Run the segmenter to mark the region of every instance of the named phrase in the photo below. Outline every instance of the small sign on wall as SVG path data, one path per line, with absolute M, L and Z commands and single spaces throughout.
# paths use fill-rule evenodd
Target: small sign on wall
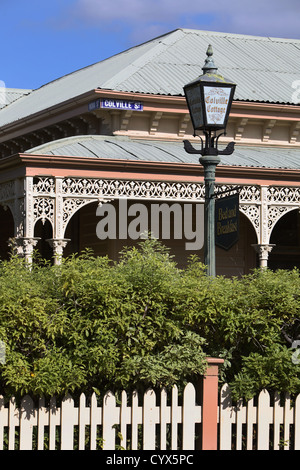
M 105 109 L 131 110 L 134 111 L 143 111 L 143 103 L 138 101 L 122 100 L 118 100 L 107 98 L 103 99 L 99 99 L 90 103 L 89 103 L 88 107 L 89 111 L 93 111 L 100 108 Z
M 217 198 L 215 202 L 215 239 L 216 245 L 226 250 L 228 250 L 238 242 L 239 236 L 239 195 L 237 192 L 236 194 L 227 196 L 225 197 Z

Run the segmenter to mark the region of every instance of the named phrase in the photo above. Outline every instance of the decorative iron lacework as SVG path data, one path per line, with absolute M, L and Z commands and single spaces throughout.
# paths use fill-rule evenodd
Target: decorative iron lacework
M 282 216 L 291 211 L 297 209 L 299 209 L 299 206 L 296 207 L 292 205 L 288 206 L 282 206 L 279 205 L 275 206 L 270 206 L 268 212 L 268 234 L 270 238 L 270 236 L 272 231 L 276 224 L 281 218 Z
M 117 197 L 163 199 L 204 201 L 205 188 L 203 183 L 148 181 L 118 180 L 86 179 L 74 178 L 64 179 L 62 186 L 63 195 L 69 197 L 76 196 Z M 245 203 L 260 202 L 260 186 L 243 186 L 241 189 L 241 200 Z M 235 190 L 237 185 L 216 185 L 216 193 L 230 189 Z
M 91 178 L 64 178 L 62 184 L 62 193 L 63 197 L 91 197 L 95 198 L 104 197 L 152 198 L 167 199 L 204 201 L 205 188 L 203 183 L 150 181 L 128 180 L 115 180 Z M 51 177 L 38 177 L 34 178 L 33 191 L 33 196 L 50 195 L 55 196 L 55 179 Z M 242 186 L 240 193 L 241 199 L 244 203 L 260 202 L 260 186 Z M 216 193 L 230 189 L 235 190 L 237 185 L 216 185 Z
M 240 212 L 241 212 L 251 221 L 256 232 L 259 237 L 260 221 L 260 209 L 258 205 L 254 205 L 252 204 L 246 205 L 242 204 L 241 206 L 240 204 Z
M 268 195 L 267 193 L 268 201 L 269 203 L 290 204 L 299 204 L 300 202 L 300 187 L 281 187 L 271 186 L 269 187 L 268 188 Z
M 226 194 L 230 195 L 232 189 L 232 193 L 236 191 L 237 188 L 239 188 L 240 194 L 240 201 L 246 204 L 247 203 L 260 203 L 261 198 L 260 187 L 260 186 L 251 185 L 251 186 L 228 185 L 220 185 L 216 184 L 215 193 L 217 194 L 223 192 L 221 191 L 225 191 L 229 192 Z
M 286 206 L 270 206 L 268 212 L 268 228 L 270 232 L 273 228 L 276 222 L 286 213 L 290 210 L 292 210 L 295 208 L 289 208 Z
M 33 213 L 34 219 L 34 223 L 38 221 L 38 220 L 42 220 L 43 225 L 47 219 L 48 220 L 53 224 L 54 222 L 54 199 L 52 198 L 40 197 L 35 197 L 34 200 Z
M 178 201 L 193 201 L 204 202 L 205 188 L 203 183 L 148 181 L 120 180 L 86 179 L 76 178 L 65 178 L 62 184 L 62 194 L 64 198 L 63 221 L 64 228 L 77 210 L 90 202 L 104 198 L 121 198 L 154 199 Z M 244 186 L 240 188 L 240 199 L 243 204 L 241 210 L 251 221 L 257 233 L 259 232 L 260 214 L 259 208 L 260 200 L 260 186 Z M 216 185 L 216 193 L 229 190 L 236 191 L 237 185 Z
M 195 183 L 164 182 L 160 181 L 155 182 L 151 181 L 115 180 L 69 178 L 67 178 L 63 182 L 62 188 L 64 196 L 80 196 L 112 197 L 145 198 L 152 198 L 182 200 L 188 199 L 195 200 L 204 200 L 204 185 Z
M 289 187 L 271 186 L 267 188 L 268 219 L 267 221 L 268 233 L 269 238 L 272 231 L 279 220 L 284 215 L 292 210 L 299 209 L 300 201 L 300 187 Z
M 77 198 L 67 198 L 64 200 L 63 211 L 63 228 L 65 229 L 69 221 L 78 209 L 87 204 L 91 202 L 90 200 Z
M 55 179 L 52 177 L 35 177 L 33 181 L 33 193 L 34 195 L 55 194 Z
M 58 211 L 64 228 L 77 210 L 83 206 L 91 202 L 118 198 L 179 201 L 204 202 L 205 188 L 203 183 L 126 180 L 105 179 L 97 178 L 59 178 L 59 185 L 55 177 L 45 176 L 33 177 L 32 193 L 33 211 L 33 222 L 49 220 L 54 227 L 54 222 L 55 211 Z M 239 186 L 240 194 L 240 210 L 251 222 L 257 234 L 259 241 L 262 224 L 266 226 L 267 235 L 269 237 L 275 225 L 282 216 L 289 211 L 299 208 L 300 202 L 300 187 L 275 186 L 263 187 L 256 185 Z M 0 184 L 0 202 L 10 207 L 14 216 L 16 211 L 14 201 L 16 197 L 15 180 Z M 237 189 L 237 185 L 216 185 L 215 190 L 216 194 L 226 190 L 229 194 Z M 261 197 L 263 189 L 265 196 Z
M 63 178 L 62 187 L 63 196 L 121 197 L 162 198 L 181 199 L 204 200 L 204 183 L 150 181 L 128 180 L 115 180 L 92 178 Z M 300 204 L 300 187 L 272 186 L 267 188 L 267 200 L 269 204 L 279 203 L 280 205 L 289 204 Z M 46 176 L 34 178 L 33 187 L 33 196 L 50 195 L 55 196 L 55 178 Z M 240 194 L 242 202 L 249 203 L 260 202 L 260 186 L 256 185 L 250 185 L 246 186 L 242 186 Z M 3 201 L 11 199 L 15 196 L 14 181 L 11 181 L 0 184 L 0 200 Z M 236 185 L 220 185 L 216 184 L 216 193 L 221 191 L 230 189 L 235 190 Z

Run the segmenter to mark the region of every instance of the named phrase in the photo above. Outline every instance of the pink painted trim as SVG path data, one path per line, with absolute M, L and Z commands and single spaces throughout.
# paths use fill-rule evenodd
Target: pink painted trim
M 207 370 L 203 378 L 203 393 L 202 416 L 202 450 L 217 450 L 218 446 L 218 379 L 219 367 L 224 361 L 221 359 L 207 358 L 208 365 Z

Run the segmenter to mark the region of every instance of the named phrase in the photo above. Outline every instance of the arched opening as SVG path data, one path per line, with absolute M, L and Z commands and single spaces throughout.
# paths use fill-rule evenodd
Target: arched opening
M 84 249 L 88 248 L 92 250 L 95 256 L 103 256 L 108 255 L 111 260 L 118 260 L 120 253 L 124 247 L 133 246 L 137 244 L 141 239 L 133 239 L 130 235 L 130 223 L 140 217 L 137 215 L 131 215 L 128 213 L 133 204 L 141 204 L 145 210 L 148 218 L 147 231 L 151 231 L 151 205 L 158 204 L 164 204 L 164 201 L 126 200 L 127 202 L 116 200 L 104 204 L 104 208 L 109 205 L 113 207 L 116 225 L 116 237 L 103 240 L 99 239 L 97 235 L 97 226 L 101 219 L 96 213 L 98 205 L 97 202 L 90 203 L 82 207 L 73 215 L 68 224 L 65 233 L 64 238 L 71 240 L 64 250 L 64 257 L 74 253 L 81 253 Z M 170 248 L 170 252 L 174 257 L 179 267 L 184 267 L 190 254 L 198 253 L 203 260 L 203 249 L 199 250 L 186 250 L 186 239 L 177 239 L 174 235 L 174 228 L 177 222 L 174 215 L 171 210 L 170 215 L 170 235 L 169 239 L 158 237 L 166 247 Z M 128 231 L 127 237 L 120 236 L 121 231 Z M 195 231 L 195 221 L 193 217 L 193 225 L 190 230 Z M 174 202 L 169 202 L 167 206 L 171 207 Z M 182 227 L 182 233 L 184 233 L 184 227 Z
M 240 277 L 249 273 L 258 266 L 257 254 L 252 246 L 257 243 L 257 236 L 254 227 L 248 218 L 240 212 L 239 223 L 239 237 L 238 242 L 227 251 L 217 247 L 216 250 L 216 267 L 217 275 L 223 275 L 227 277 L 235 276 Z
M 292 269 L 295 267 L 300 268 L 300 217 L 299 210 L 292 210 L 280 218 L 274 227 L 270 239 L 270 243 L 275 245 L 269 256 L 268 267 L 273 270 L 280 269 Z
M 53 251 L 50 245 L 47 240 L 52 238 L 52 234 L 53 232 L 51 223 L 47 220 L 43 221 L 38 219 L 35 226 L 34 236 L 40 239 L 36 245 L 35 249 L 43 260 L 50 261 L 53 259 Z
M 9 239 L 14 237 L 14 220 L 10 209 L 7 207 L 0 206 L 0 260 L 7 260 L 10 254 Z
M 95 256 L 104 256 L 109 254 L 109 240 L 99 240 L 96 233 L 96 227 L 99 219 L 96 215 L 96 211 L 98 206 L 98 202 L 93 202 L 84 206 L 75 212 L 75 213 L 71 218 L 66 228 L 64 238 L 70 240 L 65 248 L 63 254 L 65 258 L 73 254 L 78 254 L 86 249 L 90 249 Z
M 75 253 L 81 253 L 85 248 L 90 248 L 95 256 L 101 256 L 108 255 L 110 259 L 117 260 L 121 251 L 126 246 L 132 246 L 138 243 L 140 239 L 132 239 L 129 235 L 125 239 L 119 236 L 120 234 L 119 228 L 120 214 L 126 217 L 121 220 L 129 227 L 134 218 L 127 213 L 132 204 L 141 203 L 150 217 L 152 204 L 162 204 L 164 201 L 157 201 L 127 200 L 123 208 L 120 201 L 116 200 L 108 204 L 114 208 L 116 220 L 116 239 L 99 240 L 96 229 L 100 219 L 96 214 L 98 202 L 89 203 L 78 210 L 72 217 L 67 226 L 64 238 L 70 239 L 63 253 L 65 257 Z M 228 276 L 241 276 L 248 273 L 258 265 L 256 252 L 251 245 L 257 243 L 257 237 L 253 226 L 249 220 L 245 215 L 240 214 L 240 234 L 238 242 L 231 249 L 227 251 L 217 248 L 216 254 L 217 274 Z M 170 239 L 159 237 L 164 245 L 168 247 L 178 266 L 183 269 L 186 266 L 189 256 L 196 253 L 203 262 L 204 258 L 204 249 L 187 249 L 187 238 L 176 238 L 174 235 L 175 225 L 178 221 L 175 214 L 171 214 L 170 221 Z M 203 223 L 193 211 L 193 225 L 190 229 L 195 232 L 196 223 Z M 148 231 L 152 228 L 148 217 Z M 170 208 L 174 202 L 167 202 Z M 184 226 L 182 232 L 184 234 Z
M 128 238 L 125 240 L 117 239 L 114 244 L 114 258 L 117 259 L 119 254 L 125 246 L 133 246 L 140 242 L 140 238 L 133 239 L 132 235 L 135 231 L 143 233 L 148 232 L 152 232 L 155 236 L 163 245 L 169 249 L 171 255 L 179 268 L 185 268 L 191 255 L 197 255 L 202 262 L 204 258 L 203 237 L 199 225 L 203 226 L 203 218 L 200 211 L 195 208 L 200 205 L 188 201 L 184 203 L 175 201 L 153 200 L 149 201 L 141 200 L 127 200 L 127 210 L 128 214 L 127 218 Z M 120 204 L 119 211 L 124 211 Z M 137 206 L 141 206 L 141 213 Z

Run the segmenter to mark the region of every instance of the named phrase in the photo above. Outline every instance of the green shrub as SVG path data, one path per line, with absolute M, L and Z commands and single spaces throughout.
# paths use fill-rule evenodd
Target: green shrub
M 167 249 L 155 240 L 143 240 L 138 247 L 125 249 L 118 264 L 105 257 L 95 258 L 88 252 L 65 260 L 59 267 L 35 262 L 30 270 L 24 261 L 16 258 L 0 263 L 0 339 L 6 348 L 5 364 L 0 364 L 0 393 L 6 395 L 61 396 L 68 392 L 74 395 L 84 392 L 167 386 L 176 383 L 179 387 L 203 374 L 207 356 L 220 357 L 224 359 L 219 380 L 230 384 L 236 397 L 243 396 L 249 398 L 265 387 L 295 393 L 300 393 L 299 366 L 292 361 L 292 341 L 297 338 L 300 315 L 300 280 L 298 271 L 257 271 L 240 279 L 207 278 L 203 264 L 194 256 L 186 269 L 179 269 Z

